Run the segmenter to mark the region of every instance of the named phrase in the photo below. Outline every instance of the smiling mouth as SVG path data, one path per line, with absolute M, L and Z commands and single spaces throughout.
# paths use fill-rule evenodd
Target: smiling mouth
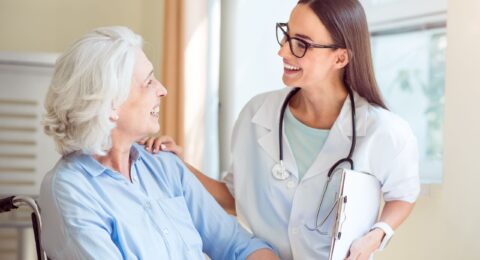
M 296 67 L 285 63 L 284 65 L 284 69 L 290 71 L 300 71 L 301 69 L 300 67 Z
M 150 115 L 154 117 L 159 118 L 160 106 L 161 105 L 156 105 L 152 110 L 150 113 Z

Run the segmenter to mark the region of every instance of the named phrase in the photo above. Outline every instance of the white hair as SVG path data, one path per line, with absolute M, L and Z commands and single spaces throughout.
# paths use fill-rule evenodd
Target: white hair
M 63 155 L 78 151 L 88 154 L 104 155 L 111 147 L 111 131 L 116 125 L 110 119 L 114 108 L 118 108 L 127 98 L 129 93 L 138 49 L 142 49 L 143 41 L 141 37 L 125 27 L 104 27 L 95 29 L 85 35 L 71 46 L 67 51 L 60 56 L 56 62 L 52 80 L 45 101 L 46 113 L 43 118 L 44 131 L 48 135 L 52 136 L 59 152 Z

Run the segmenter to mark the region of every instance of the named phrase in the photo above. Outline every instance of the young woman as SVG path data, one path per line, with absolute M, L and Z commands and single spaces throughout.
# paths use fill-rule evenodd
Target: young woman
M 279 55 L 284 62 L 283 83 L 289 87 L 256 96 L 243 109 L 236 123 L 232 139 L 232 167 L 221 183 L 210 179 L 196 171 L 196 175 L 208 190 L 227 211 L 236 212 L 238 218 L 248 226 L 254 234 L 270 242 L 278 248 L 282 259 L 327 259 L 330 246 L 331 234 L 326 235 L 311 229 L 318 222 L 317 211 L 329 172 L 337 167 L 350 167 L 349 162 L 354 162 L 355 170 L 371 173 L 380 181 L 385 204 L 377 224 L 367 233 L 352 244 L 347 259 L 368 259 L 372 253 L 387 243 L 393 232 L 409 215 L 419 192 L 418 161 L 416 141 L 408 124 L 387 109 L 380 94 L 373 72 L 368 28 L 363 8 L 357 0 L 300 0 L 291 13 L 288 23 L 277 23 L 277 35 L 280 46 Z M 162 144 L 162 139 L 150 139 L 146 146 L 155 150 Z M 177 149 L 172 139 L 165 142 L 166 149 Z M 283 158 L 279 158 L 279 151 L 283 152 Z M 355 149 L 350 148 L 355 140 Z M 356 113 L 352 123 L 352 112 Z

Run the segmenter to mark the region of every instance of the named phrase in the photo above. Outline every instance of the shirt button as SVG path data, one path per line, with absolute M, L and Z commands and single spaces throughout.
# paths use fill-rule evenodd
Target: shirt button
M 150 202 L 146 202 L 145 204 L 145 208 L 147 209 L 151 209 L 151 203 Z
M 164 228 L 163 230 L 162 228 L 162 232 L 166 235 L 170 234 L 169 233 L 168 229 Z
M 295 187 L 296 185 L 294 181 L 288 181 L 287 183 L 287 187 L 291 189 Z

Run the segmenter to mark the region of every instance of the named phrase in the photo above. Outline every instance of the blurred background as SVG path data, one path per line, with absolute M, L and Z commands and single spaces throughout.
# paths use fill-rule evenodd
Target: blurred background
M 154 65 L 156 75 L 168 89 L 169 95 L 163 99 L 160 122 L 162 134 L 172 135 L 185 150 L 186 160 L 213 178 L 219 178 L 229 165 L 229 141 L 235 119 L 246 102 L 259 93 L 284 87 L 281 80 L 283 65 L 277 54 L 278 46 L 275 37 L 275 22 L 287 22 L 296 0 L 105 0 L 101 1 L 87 0 L 0 0 L 0 197 L 21 194 L 36 196 L 43 176 L 54 164 L 59 157 L 51 140 L 44 135 L 39 123 L 43 112 L 43 100 L 46 93 L 56 57 L 78 38 L 95 27 L 115 25 L 127 26 L 145 38 L 145 52 Z M 474 165 L 480 144 L 480 119 L 476 105 L 480 90 L 477 75 L 480 71 L 476 63 L 480 60 L 480 0 L 363 0 L 370 28 L 376 76 L 389 108 L 410 122 L 419 142 L 422 191 L 413 214 L 398 230 L 387 250 L 376 255 L 376 259 L 480 259 L 480 250 L 477 245 L 480 232 L 480 210 L 478 206 L 480 171 Z M 13 213 L 0 215 L 0 259 L 36 259 L 28 211 L 19 210 Z

